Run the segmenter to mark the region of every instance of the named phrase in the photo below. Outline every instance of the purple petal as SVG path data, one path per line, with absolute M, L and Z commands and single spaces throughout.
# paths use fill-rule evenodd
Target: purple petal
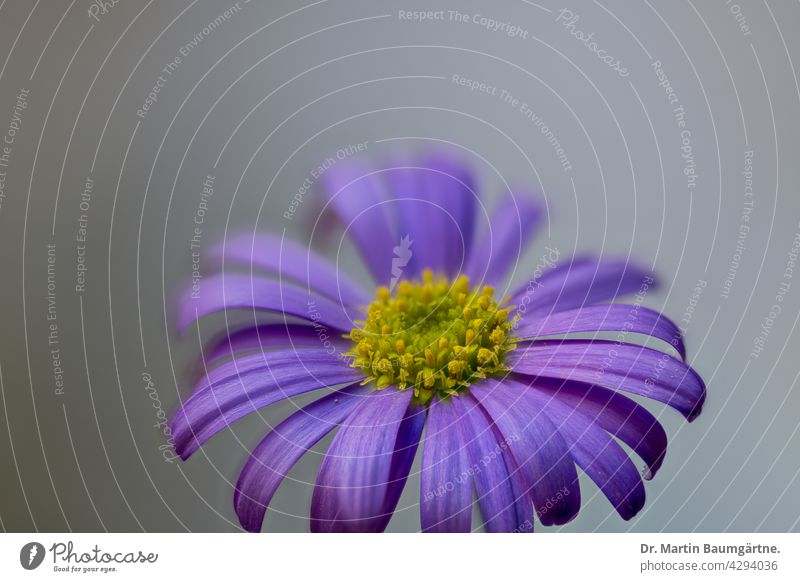
M 450 157 L 441 153 L 436 153 L 423 157 L 422 164 L 428 167 L 437 169 L 439 173 L 427 175 L 434 182 L 428 184 L 428 188 L 434 192 L 441 187 L 442 193 L 439 202 L 454 218 L 463 245 L 457 242 L 453 244 L 455 237 L 449 238 L 446 248 L 446 263 L 449 267 L 448 273 L 452 276 L 457 274 L 458 267 L 464 264 L 465 260 L 472 248 L 475 231 L 476 210 L 478 198 L 476 181 L 471 166 L 454 157 Z
M 487 532 L 518 532 L 527 533 L 533 531 L 533 508 L 529 495 L 518 493 L 509 471 L 510 455 L 508 451 L 508 444 L 496 428 L 491 424 L 486 412 L 470 394 L 466 393 L 451 399 L 469 459 L 469 466 L 473 476 L 478 502 Z
M 532 399 L 538 402 L 539 407 L 553 422 L 566 441 L 576 464 L 595 482 L 616 509 L 623 519 L 630 520 L 645 504 L 645 490 L 640 476 L 636 468 L 620 445 L 604 430 L 589 417 L 565 404 L 555 397 L 535 390 L 535 380 L 530 387 L 519 382 L 519 389 L 529 389 L 532 393 Z
M 694 370 L 679 360 L 662 352 L 644 347 L 605 341 L 555 340 L 551 342 L 539 341 L 520 346 L 508 354 L 506 363 L 514 372 L 528 375 L 567 379 L 596 384 L 648 397 L 667 404 L 679 411 L 691 421 L 700 413 L 706 392 L 704 382 Z
M 405 278 L 417 276 L 426 268 L 452 276 L 459 271 L 471 246 L 474 227 L 476 193 L 474 179 L 468 167 L 442 154 L 427 155 L 415 161 L 398 161 L 383 174 L 395 200 L 400 221 L 400 236 L 407 236 L 413 241 L 410 259 L 402 274 Z
M 311 504 L 311 529 L 315 532 L 379 532 L 385 530 L 398 499 L 417 447 L 424 419 L 424 411 L 409 405 L 414 391 L 389 389 L 371 393 L 345 421 L 335 436 L 319 470 Z
M 543 214 L 541 205 L 530 195 L 522 195 L 518 193 L 507 196 L 498 206 L 494 212 L 486 233 L 479 238 L 471 253 L 464 273 L 476 282 L 493 285 L 503 280 L 508 274 L 509 270 L 516 265 L 536 231 Z
M 332 263 L 318 255 L 309 248 L 287 239 L 272 235 L 263 235 L 243 234 L 224 241 L 212 248 L 211 255 L 226 262 L 264 270 L 271 274 L 279 275 L 346 305 L 357 305 L 369 303 L 369 296 L 364 289 L 345 274 L 338 271 Z
M 183 459 L 187 458 L 214 434 L 252 412 L 281 400 L 318 389 L 363 380 L 363 373 L 348 366 L 346 362 L 321 350 L 305 350 L 300 352 L 292 351 L 277 351 L 261 353 L 227 362 L 212 371 L 201 382 L 194 393 L 184 403 L 173 419 L 172 430 L 176 451 Z
M 399 244 L 385 199 L 384 189 L 379 173 L 373 172 L 353 160 L 339 162 L 325 172 L 322 178 L 322 183 L 333 208 L 360 252 L 375 280 L 380 284 L 388 284 L 390 280 L 394 247 Z
M 449 402 L 443 402 L 436 396 L 429 406 L 427 426 L 423 449 L 420 498 L 421 527 L 424 532 L 469 532 L 471 527 L 472 499 L 472 475 L 465 445 L 462 441 L 454 406 Z
M 544 314 L 576 308 L 613 300 L 626 295 L 637 292 L 645 293 L 657 287 L 657 282 L 652 273 L 627 261 L 586 258 L 575 258 L 571 263 L 557 267 L 517 290 L 512 297 L 511 304 L 516 305 L 520 314 Z
M 241 356 L 250 351 L 261 351 L 272 348 L 324 348 L 332 352 L 341 353 L 348 349 L 349 342 L 336 332 L 332 333 L 323 329 L 316 329 L 310 325 L 278 323 L 249 327 L 226 334 L 211 343 L 211 347 L 204 353 L 206 366 L 213 367 L 220 363 L 223 359 Z
M 182 333 L 194 321 L 207 315 L 232 309 L 242 309 L 271 312 L 298 317 L 315 323 L 345 331 L 355 326 L 342 307 L 326 297 L 311 294 L 306 290 L 295 286 L 259 277 L 240 274 L 220 274 L 202 280 L 199 290 L 195 293 L 190 290 L 180 302 L 178 328 Z
M 538 404 L 531 396 L 531 390 L 524 386 L 521 390 L 519 381 L 508 384 L 491 378 L 471 386 L 471 393 L 480 402 L 502 434 L 525 482 L 526 490 L 533 500 L 536 513 L 543 525 L 565 524 L 576 516 L 580 507 L 580 494 L 576 469 L 566 443 L 549 418 L 540 411 Z
M 645 334 L 660 339 L 676 348 L 681 357 L 685 359 L 685 349 L 681 332 L 673 322 L 658 312 L 639 305 L 612 304 L 592 306 L 556 312 L 541 316 L 521 316 L 514 329 L 514 336 L 523 339 L 536 339 L 540 336 L 586 332 L 618 331 L 624 334 L 628 333 Z M 621 341 L 628 341 L 623 334 Z
M 399 429 L 390 471 L 390 476 L 383 511 L 385 517 L 384 522 L 380 527 L 381 531 L 385 528 L 395 510 L 409 475 L 421 437 L 426 420 L 426 406 L 412 403 L 408 408 Z
M 655 476 L 663 461 L 667 448 L 667 435 L 658 420 L 645 408 L 624 395 L 599 386 L 573 381 L 538 378 L 534 387 L 540 391 L 544 391 L 585 415 L 605 430 L 618 438 L 636 452 L 648 466 L 642 477 L 648 480 Z
M 347 418 L 369 389 L 361 386 L 351 386 L 344 390 L 335 392 L 316 401 L 293 414 L 272 430 L 259 444 L 252 453 L 240 474 L 234 495 L 234 507 L 242 525 L 247 531 L 257 532 L 261 530 L 266 510 L 284 477 L 300 458 L 316 443 Z

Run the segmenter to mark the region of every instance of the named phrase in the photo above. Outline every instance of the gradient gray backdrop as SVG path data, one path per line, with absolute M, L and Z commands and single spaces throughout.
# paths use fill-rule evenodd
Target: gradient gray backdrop
M 509 183 L 541 191 L 550 215 L 531 252 L 522 257 L 515 281 L 524 281 L 546 244 L 562 250 L 630 256 L 653 266 L 667 284 L 644 303 L 680 320 L 699 281 L 706 282 L 687 328 L 689 360 L 709 383 L 704 414 L 690 426 L 674 411 L 651 405 L 670 435 L 669 455 L 658 477 L 647 485 L 648 506 L 632 522 L 622 522 L 592 483 L 585 481 L 583 509 L 576 520 L 560 529 L 575 531 L 797 531 L 800 506 L 798 411 L 800 266 L 785 278 L 789 252 L 800 233 L 800 91 L 794 63 L 800 59 L 800 5 L 796 2 L 760 1 L 530 2 L 242 2 L 207 35 L 202 30 L 234 4 L 204 0 L 169 2 L 122 0 L 102 13 L 87 0 L 10 0 L 0 3 L 0 139 L 15 128 L 0 210 L 0 476 L 0 526 L 6 530 L 142 531 L 237 530 L 231 490 L 249 447 L 304 399 L 275 406 L 219 435 L 188 462 L 169 462 L 143 375 L 149 373 L 166 414 L 186 395 L 198 346 L 196 332 L 179 339 L 173 331 L 176 296 L 192 277 L 189 243 L 205 177 L 213 174 L 216 188 L 205 215 L 202 249 L 230 229 L 269 229 L 306 242 L 322 201 L 312 187 L 291 221 L 282 216 L 310 170 L 344 146 L 364 142 L 369 159 L 443 144 L 474 164 L 489 201 Z M 311 490 L 325 441 L 297 465 L 274 499 L 265 531 L 306 531 Z M 57 395 L 48 337 L 48 244 L 55 244 L 55 313 L 65 389 Z M 389 531 L 417 531 L 419 476 L 412 474 Z M 605 64 L 557 19 L 563 7 L 580 17 L 575 25 L 630 72 L 624 77 Z M 85 290 L 76 292 L 79 215 L 88 215 Z M 166 80 L 149 112 L 136 115 L 164 69 L 194 39 L 199 39 Z M 685 112 L 685 128 L 679 127 L 653 63 L 659 61 Z M 503 89 L 526 104 L 548 125 L 550 136 L 498 95 Z M 688 131 L 697 178 L 690 190 L 681 149 L 683 128 Z M 400 18 L 400 10 L 444 10 L 444 21 L 413 22 Z M 516 37 L 472 21 L 476 13 L 520 28 Z M 323 229 L 313 239 L 335 259 L 339 233 Z M 498 87 L 495 96 L 453 83 L 453 74 Z M 745 151 L 752 151 L 753 197 L 745 197 Z M 345 243 L 339 265 L 366 277 Z M 764 322 L 769 330 L 762 353 L 751 354 Z M 80 209 L 87 176 L 94 182 L 89 208 Z M 775 318 L 769 315 L 783 282 L 790 283 Z M 22 116 L 13 114 L 21 90 L 28 91 Z M 556 138 L 570 164 L 566 170 L 553 149 Z M 466 23 L 451 21 L 449 9 L 469 15 Z M 202 329 L 219 330 L 223 321 L 211 318 Z M 722 290 L 732 272 L 729 296 Z

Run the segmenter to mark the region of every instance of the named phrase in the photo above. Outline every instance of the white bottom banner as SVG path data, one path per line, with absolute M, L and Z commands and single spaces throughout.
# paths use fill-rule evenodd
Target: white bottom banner
M 697 579 L 702 580 L 800 580 L 800 534 L 618 534 L 448 535 L 398 534 L 371 535 L 247 534 L 15 534 L 0 535 L 0 572 L 3 580 L 69 579 L 74 580 L 159 580 L 177 576 L 202 576 L 202 580 L 228 579 L 232 576 L 258 575 L 262 579 L 322 579 L 326 581 L 446 580 L 451 581 L 537 579 L 552 576 L 574 580 L 581 576 L 597 580 Z

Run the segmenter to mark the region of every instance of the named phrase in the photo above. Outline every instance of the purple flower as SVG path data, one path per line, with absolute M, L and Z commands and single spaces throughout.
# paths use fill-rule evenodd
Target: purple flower
M 247 268 L 246 274 L 227 272 L 208 277 L 180 303 L 181 330 L 205 315 L 235 309 L 274 317 L 226 334 L 204 351 L 202 379 L 176 415 L 172 425 L 177 453 L 185 460 L 215 434 L 256 410 L 303 393 L 321 391 L 321 397 L 275 426 L 253 450 L 240 474 L 234 497 L 235 510 L 245 530 L 259 531 L 274 492 L 299 458 L 328 433 L 337 430 L 318 472 L 310 510 L 311 531 L 384 531 L 395 509 L 422 441 L 420 510 L 422 530 L 467 532 L 480 526 L 471 522 L 474 489 L 487 532 L 532 531 L 535 518 L 544 525 L 566 524 L 581 508 L 577 467 L 593 480 L 623 519 L 631 519 L 645 503 L 644 480 L 654 477 L 666 455 L 667 437 L 657 418 L 624 393 L 647 397 L 669 405 L 691 421 L 699 414 L 706 394 L 703 380 L 686 364 L 681 332 L 669 319 L 641 305 L 646 293 L 657 285 L 652 274 L 626 261 L 581 257 L 559 262 L 559 251 L 549 248 L 535 267 L 517 263 L 543 213 L 532 197 L 515 191 L 496 206 L 483 232 L 476 232 L 477 214 L 483 212 L 470 169 L 439 153 L 377 170 L 341 160 L 321 176 L 328 203 L 360 253 L 377 286 L 371 292 L 307 248 L 275 235 L 245 236 L 228 240 L 213 252 L 227 264 Z M 505 298 L 491 286 L 503 283 L 513 270 L 531 273 L 528 282 Z M 641 474 L 618 441 L 628 445 L 647 467 Z M 609 303 L 622 296 L 636 294 L 632 304 Z

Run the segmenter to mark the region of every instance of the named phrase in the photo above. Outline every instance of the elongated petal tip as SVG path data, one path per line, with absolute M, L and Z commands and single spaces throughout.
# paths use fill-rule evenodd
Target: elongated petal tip
M 703 403 L 699 403 L 686 417 L 688 422 L 692 422 L 697 419 L 700 415 L 703 407 Z

